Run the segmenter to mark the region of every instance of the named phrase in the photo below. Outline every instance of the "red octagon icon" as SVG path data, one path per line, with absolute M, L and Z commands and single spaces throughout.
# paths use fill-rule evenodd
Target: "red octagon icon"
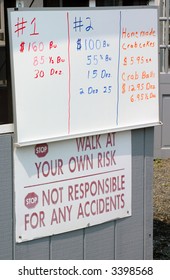
M 28 209 L 35 208 L 35 207 L 38 203 L 38 195 L 36 193 L 32 192 L 30 194 L 29 192 L 25 198 L 25 205 Z
M 36 153 L 37 157 L 41 157 L 39 158 L 46 156 L 46 155 L 48 152 L 48 145 L 45 143 L 41 144 L 37 144 L 35 147 L 35 155 Z

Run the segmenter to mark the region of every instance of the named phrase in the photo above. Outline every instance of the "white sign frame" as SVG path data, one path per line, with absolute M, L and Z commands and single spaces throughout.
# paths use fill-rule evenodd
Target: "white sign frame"
M 144 7 L 106 8 L 61 9 L 9 9 L 8 14 L 12 81 L 14 113 L 15 137 L 15 144 L 21 146 L 67 139 L 84 136 L 151 126 L 159 124 L 159 100 L 158 41 L 158 7 L 142 6 Z M 80 17 L 81 23 L 78 27 L 76 22 Z M 49 24 L 44 28 L 44 22 Z M 57 30 L 56 26 L 61 26 Z M 19 21 L 23 18 L 23 22 Z M 101 17 L 103 20 L 101 25 Z
M 132 191 L 131 180 L 132 175 L 131 162 L 132 158 L 131 153 L 131 131 L 116 133 L 111 133 L 74 139 L 64 141 L 23 147 L 14 147 L 14 177 L 15 199 L 16 241 L 18 243 L 30 240 L 75 230 L 92 226 L 113 220 L 131 216 L 132 209 L 131 202 Z

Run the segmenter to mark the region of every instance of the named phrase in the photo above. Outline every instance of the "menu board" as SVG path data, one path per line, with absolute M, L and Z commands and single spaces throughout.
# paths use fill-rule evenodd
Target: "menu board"
M 21 146 L 30 144 L 47 142 L 82 136 L 105 133 L 111 131 L 127 130 L 140 127 L 151 126 L 159 123 L 159 109 L 158 60 L 158 12 L 157 7 L 142 7 L 120 8 L 55 9 L 9 9 L 8 14 L 12 80 L 15 134 L 15 143 Z

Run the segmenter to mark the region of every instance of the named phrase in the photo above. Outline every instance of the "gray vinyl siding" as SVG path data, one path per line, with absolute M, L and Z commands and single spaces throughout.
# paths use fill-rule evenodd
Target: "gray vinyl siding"
M 153 237 L 152 232 L 153 228 L 152 223 L 152 191 L 153 169 L 153 142 L 154 128 L 147 128 L 132 131 L 132 216 L 87 228 L 53 236 L 34 240 L 17 244 L 15 242 L 15 219 L 13 197 L 13 165 L 12 134 L 0 135 L 0 226 L 0 259 L 33 260 L 84 260 L 95 260 L 100 259 L 104 260 L 121 259 L 152 259 L 152 253 L 153 249 L 152 241 Z
M 169 158 L 170 156 L 170 106 L 170 74 L 168 73 L 160 74 L 160 118 L 163 124 L 157 127 L 155 127 L 154 140 L 155 144 L 154 145 L 154 158 Z

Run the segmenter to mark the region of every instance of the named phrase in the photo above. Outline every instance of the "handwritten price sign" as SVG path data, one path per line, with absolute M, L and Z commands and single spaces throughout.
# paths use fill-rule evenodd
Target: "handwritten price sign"
M 101 133 L 108 131 L 124 130 L 159 123 L 159 109 L 158 98 L 159 94 L 158 77 L 158 33 L 157 8 L 145 7 L 147 8 L 123 9 L 115 9 L 61 10 L 52 10 L 44 9 L 40 11 L 27 10 L 9 11 L 9 26 L 11 53 L 13 80 L 14 109 L 16 126 L 15 142 L 20 145 L 58 140 L 90 134 Z M 102 26 L 100 18 L 104 18 Z

